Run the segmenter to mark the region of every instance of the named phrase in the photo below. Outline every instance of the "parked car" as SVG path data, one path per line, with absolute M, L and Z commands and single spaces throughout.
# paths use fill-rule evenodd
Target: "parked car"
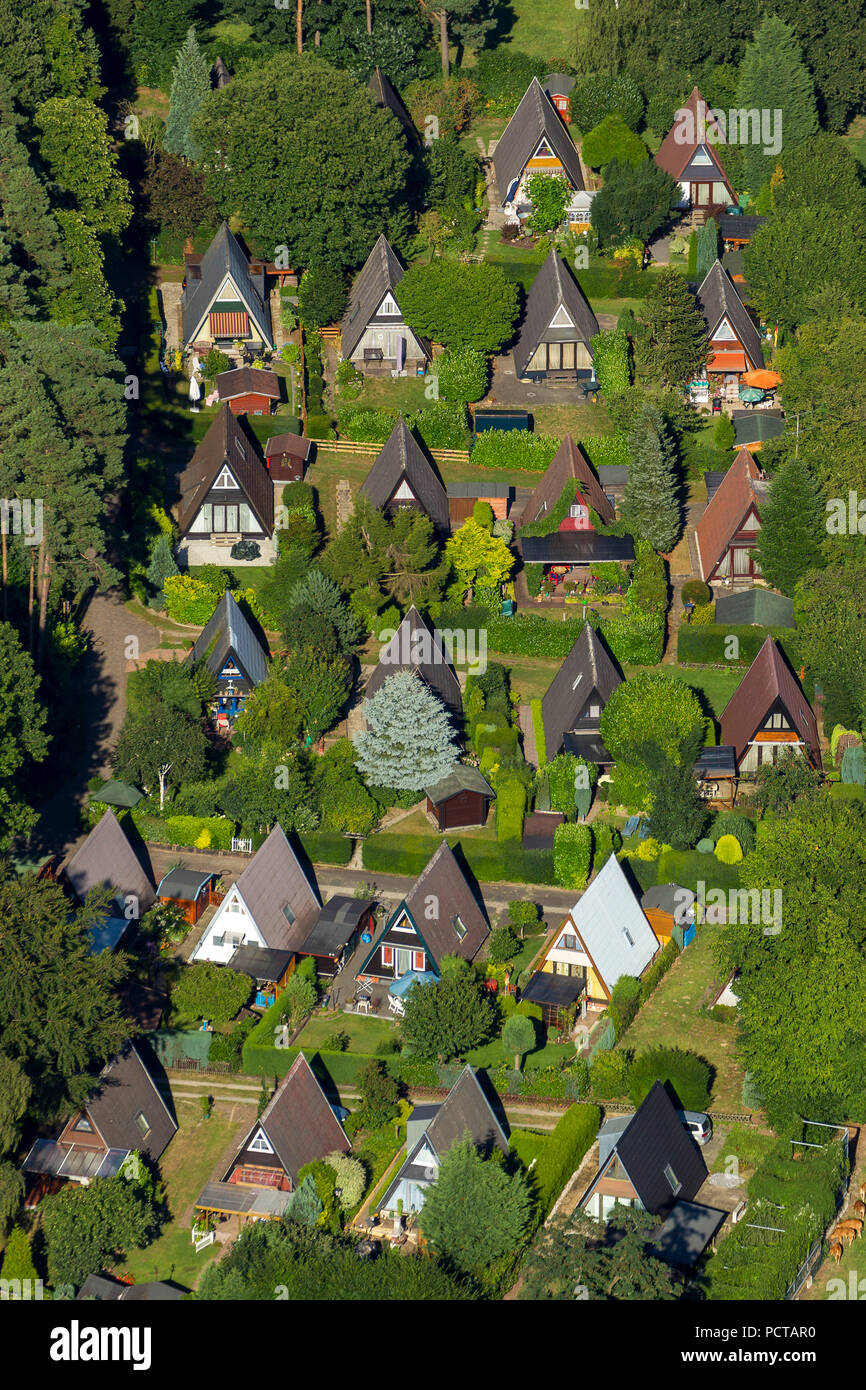
M 712 1121 L 706 1113 L 683 1110 L 678 1110 L 678 1115 L 683 1124 L 689 1131 L 697 1143 L 702 1146 L 712 1138 L 713 1130 Z

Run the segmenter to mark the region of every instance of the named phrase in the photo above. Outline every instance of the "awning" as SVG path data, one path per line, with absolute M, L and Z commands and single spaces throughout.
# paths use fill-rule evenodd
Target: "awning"
M 746 369 L 746 361 L 744 351 L 721 351 L 713 354 L 708 363 L 708 371 L 713 372 L 731 372 L 744 373 Z
M 209 317 L 210 334 L 212 338 L 243 338 L 249 336 L 249 315 L 245 312 L 210 312 Z
M 421 972 L 412 971 L 405 974 L 391 984 L 388 992 L 395 997 L 403 997 L 414 984 L 424 984 L 436 981 L 438 977 L 435 973 L 427 971 Z
M 772 389 L 781 383 L 781 377 L 779 373 L 768 369 L 756 369 L 745 374 L 743 378 L 744 384 L 766 390 Z

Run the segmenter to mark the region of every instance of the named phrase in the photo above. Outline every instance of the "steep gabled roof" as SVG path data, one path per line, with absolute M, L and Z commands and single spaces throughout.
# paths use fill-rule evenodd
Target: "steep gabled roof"
M 462 712 L 462 695 L 459 682 L 449 658 L 437 634 L 431 630 L 416 608 L 412 604 L 394 636 L 380 651 L 379 660 L 366 685 L 365 698 L 370 699 L 378 692 L 387 677 L 403 670 L 417 672 L 425 682 L 442 700 L 451 713 L 460 718 Z
M 187 658 L 190 664 L 203 660 L 213 675 L 218 677 L 230 652 L 234 653 L 244 674 L 256 686 L 267 678 L 267 653 L 245 615 L 228 589 L 226 589 L 209 621 L 195 642 Z
M 487 1154 L 496 1146 L 505 1154 L 508 1147 L 508 1139 L 488 1100 L 471 1065 L 467 1064 L 428 1126 L 425 1134 L 432 1144 L 438 1156 L 442 1157 L 456 1143 L 460 1142 L 467 1131 L 476 1147 Z
M 177 1126 L 133 1043 L 129 1040 L 117 1055 L 108 1062 L 100 1074 L 98 1089 L 83 1108 L 108 1148 L 137 1150 L 154 1160 L 158 1159 L 177 1130 Z M 142 1114 L 148 1126 L 146 1135 L 135 1118 Z
M 240 395 L 259 394 L 274 400 L 280 400 L 280 391 L 279 378 L 276 373 L 270 370 L 245 366 L 218 374 L 215 381 L 220 401 L 229 400 Z
M 368 87 L 377 105 L 388 110 L 396 117 L 404 131 L 410 148 L 416 149 L 421 142 L 419 133 L 408 111 L 399 95 L 382 70 L 377 65 L 370 78 Z
M 404 268 L 383 233 L 377 240 L 363 266 L 354 280 L 341 330 L 341 353 L 344 358 L 351 356 L 370 320 L 375 314 L 386 294 L 390 292 L 399 306 L 399 298 L 395 291 L 404 274 Z M 431 352 L 429 340 L 416 336 L 424 351 L 430 356 Z M 395 327 L 401 320 L 394 320 Z
M 615 1146 L 616 1152 L 627 1173 L 644 1208 L 654 1214 L 667 1214 L 677 1201 L 691 1201 L 709 1174 L 700 1150 L 681 1121 L 667 1092 L 660 1082 L 656 1081 L 642 1104 L 627 1123 Z M 675 1193 L 665 1173 L 667 1167 L 678 1185 Z
M 263 1130 L 282 1166 L 296 1185 L 299 1169 L 333 1151 L 348 1153 L 351 1147 L 350 1141 L 326 1097 L 304 1054 L 300 1052 L 241 1148 L 241 1154 L 259 1129 Z
M 584 182 L 578 153 L 553 103 L 537 79 L 533 79 L 499 140 L 494 151 L 493 161 L 500 201 L 505 202 L 522 174 L 529 160 L 535 153 L 542 138 L 546 139 L 552 151 L 559 160 L 570 183 L 576 191 L 584 191 Z
M 709 339 L 724 317 L 728 320 L 753 367 L 760 368 L 763 362 L 760 334 L 738 294 L 730 276 L 717 258 L 696 292 L 697 306 L 705 322 Z
M 321 904 L 281 826 L 277 823 L 237 880 L 235 886 L 269 948 L 299 950 L 321 909 Z M 287 906 L 292 917 L 291 921 L 284 910 Z
M 604 524 L 611 524 L 615 518 L 614 510 L 580 447 L 575 444 L 571 435 L 566 435 L 526 505 L 518 523 L 518 529 L 541 519 L 557 505 L 568 480 L 573 479 L 579 484 L 581 493 L 587 503 L 598 515 Z
M 66 865 L 65 877 L 82 902 L 88 890 L 107 885 L 113 892 L 123 897 L 130 895 L 138 899 L 139 915 L 143 914 L 155 901 L 155 890 L 149 875 L 142 866 L 113 811 L 109 807 L 86 839 Z
M 447 842 L 443 840 L 404 900 L 406 908 L 438 965 L 444 955 L 459 955 L 470 961 L 474 959 L 489 934 L 489 927 L 486 917 Z M 458 916 L 465 930 L 461 938 L 455 924 Z M 435 915 L 430 917 L 431 904 L 435 905 Z M 392 916 L 393 921 L 399 913 L 399 907 Z
M 514 349 L 514 362 L 518 376 L 522 375 L 538 346 L 545 337 L 560 306 L 566 310 L 574 326 L 573 330 L 558 329 L 553 336 L 560 341 L 582 341 L 589 347 L 590 339 L 599 332 L 599 325 L 580 287 L 555 249 L 552 249 L 532 285 L 527 301 L 525 315 L 518 342 Z
M 708 119 L 708 108 L 701 95 L 696 85 L 681 110 L 689 112 L 693 138 L 683 138 L 689 135 L 688 124 L 683 120 L 676 122 L 666 136 L 655 157 L 657 164 L 678 181 L 700 145 L 704 145 L 711 157 L 716 162 L 722 178 L 731 187 L 719 153 L 719 145 L 724 143 L 721 131 L 715 119 Z M 701 138 L 701 110 L 703 114 L 703 123 L 707 134 L 713 133 L 714 139 L 712 143 L 706 138 Z
M 696 528 L 696 539 L 702 576 L 706 581 L 722 558 L 731 538 L 740 528 L 752 506 L 759 507 L 763 489 L 757 486 L 761 481 L 760 469 L 747 449 L 742 448 L 712 496 Z
M 410 431 L 404 419 L 400 417 L 377 457 L 360 490 L 374 508 L 385 509 L 404 475 L 413 495 L 440 531 L 446 532 L 451 528 L 447 493 L 434 465 Z
M 263 333 L 265 339 L 273 346 L 273 340 L 269 305 L 250 273 L 249 262 L 225 220 L 212 240 L 200 263 L 200 279 L 187 286 L 182 297 L 183 332 L 186 343 L 192 341 L 222 286 L 227 275 L 230 275 L 249 314 Z
M 586 623 L 568 655 L 547 690 L 542 701 L 542 715 L 547 759 L 552 761 L 562 746 L 565 732 L 572 729 L 592 690 L 597 692 L 603 706 L 623 679 L 602 639 L 590 624 Z
M 620 976 L 628 975 L 639 978 L 658 950 L 659 942 L 641 908 L 616 856 L 612 855 L 572 909 L 571 916 L 587 954 L 593 963 L 596 974 L 610 994 Z
M 253 512 L 267 534 L 271 534 L 274 527 L 274 503 L 273 482 L 261 458 L 258 445 L 244 429 L 239 417 L 234 415 L 228 402 L 223 403 L 180 478 L 181 498 L 178 509 L 178 525 L 181 535 L 185 535 L 207 494 L 224 466 L 228 467 L 246 497 Z
M 798 681 L 773 638 L 768 637 L 721 714 L 722 743 L 735 746 L 738 763 L 775 700 L 781 700 L 789 717 L 817 767 L 822 766 L 816 717 Z

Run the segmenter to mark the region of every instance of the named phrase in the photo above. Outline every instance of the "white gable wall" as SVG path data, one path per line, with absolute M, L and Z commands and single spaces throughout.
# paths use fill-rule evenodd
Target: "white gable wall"
M 227 964 L 238 945 L 247 944 L 265 947 L 266 943 L 235 884 L 233 885 L 214 915 L 192 956 L 193 961 L 209 961 L 222 964 Z M 225 937 L 222 945 L 215 944 L 215 938 Z

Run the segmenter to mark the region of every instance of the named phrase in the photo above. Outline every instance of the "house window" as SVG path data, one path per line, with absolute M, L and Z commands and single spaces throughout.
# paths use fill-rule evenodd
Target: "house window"
M 78 1119 L 73 1127 L 75 1132 L 93 1133 L 93 1128 L 86 1115 L 87 1114 L 82 1114 Z
M 633 938 L 627 928 L 623 928 L 623 933 L 629 946 L 633 946 L 634 942 Z
M 146 1136 L 150 1130 L 150 1126 L 146 1117 L 142 1111 L 139 1111 L 135 1117 L 135 1122 L 142 1136 Z
M 273 1149 L 261 1128 L 260 1128 L 252 1141 L 248 1146 L 250 1151 L 256 1152 L 273 1153 Z
M 215 489 L 236 489 L 238 485 L 227 467 L 224 467 L 213 485 Z
M 290 925 L 294 923 L 295 919 L 295 915 L 290 905 L 286 904 L 283 908 L 282 911 L 285 918 Z
M 456 915 L 453 920 L 454 929 L 459 940 L 462 941 L 465 937 L 467 933 L 467 929 L 459 915 Z
M 561 938 L 560 945 L 561 948 L 569 950 L 577 950 L 577 940 L 576 935 L 570 934 L 566 934 Z
M 425 968 L 425 953 L 422 951 L 413 951 L 413 970 L 419 972 L 423 972 Z
M 246 453 L 245 446 L 241 440 L 237 439 L 235 441 L 235 447 L 241 458 L 245 461 L 247 456 Z
M 393 967 L 394 959 L 394 948 L 390 946 L 383 946 L 381 951 L 382 961 L 382 965 L 389 968 Z
M 212 938 L 212 946 L 222 948 L 225 943 L 225 933 L 220 935 L 214 935 Z
M 595 718 L 600 717 L 601 709 L 600 704 L 591 704 L 589 707 L 589 711 L 590 717 Z
M 579 504 L 574 504 L 569 507 L 569 516 L 574 519 L 582 520 L 586 518 L 588 513 L 586 508 Z
M 675 1195 L 681 1190 L 682 1184 L 677 1178 L 675 1172 L 669 1164 L 664 1167 L 664 1175 L 671 1189 L 672 1194 Z
M 391 295 L 387 295 L 380 306 L 379 310 L 379 314 L 383 316 L 387 315 L 394 316 L 399 316 L 400 310 L 398 305 Z

